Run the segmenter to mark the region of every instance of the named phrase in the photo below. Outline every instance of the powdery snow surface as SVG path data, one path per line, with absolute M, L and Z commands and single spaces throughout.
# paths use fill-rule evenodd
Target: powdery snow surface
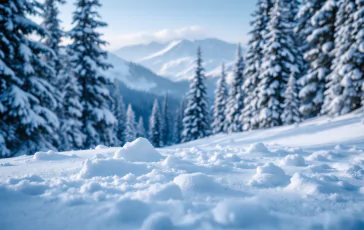
M 155 230 L 224 229 L 288 229 L 337 230 L 342 229 L 355 230 L 364 229 L 364 125 L 361 121 L 363 114 L 355 113 L 334 119 L 320 118 L 307 121 L 297 126 L 291 126 L 227 135 L 219 135 L 196 141 L 162 149 L 154 149 L 146 139 L 140 138 L 119 148 L 109 148 L 101 145 L 92 150 L 65 152 L 39 152 L 32 156 L 24 156 L 0 160 L 0 229 L 132 229 Z

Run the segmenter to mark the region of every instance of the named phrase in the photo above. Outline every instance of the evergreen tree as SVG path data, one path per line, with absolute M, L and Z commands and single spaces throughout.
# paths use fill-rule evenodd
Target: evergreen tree
M 287 85 L 284 95 L 284 102 L 283 111 L 281 117 L 282 122 L 284 125 L 288 125 L 300 122 L 301 121 L 299 109 L 298 91 L 296 83 L 295 75 L 291 74 L 289 79 Z
M 302 87 L 299 93 L 299 97 L 301 101 L 300 111 L 304 118 L 314 117 L 320 112 L 322 104 L 324 100 L 324 90 L 327 77 L 331 72 L 330 68 L 332 63 L 332 50 L 334 47 L 334 41 L 336 5 L 336 0 L 314 0 L 310 6 L 315 12 L 311 19 L 312 29 L 310 29 L 310 33 L 307 38 L 308 48 L 304 56 L 305 60 L 310 64 L 306 74 L 298 81 Z
M 362 88 L 358 87 L 357 82 L 364 73 L 360 71 L 360 67 L 357 63 L 357 58 L 354 46 L 355 40 L 355 17 L 354 13 L 356 9 L 355 0 L 340 0 L 338 3 L 338 11 L 336 17 L 335 30 L 336 28 L 335 37 L 335 42 L 336 46 L 333 51 L 334 55 L 332 68 L 332 72 L 328 77 L 328 81 L 326 85 L 325 98 L 324 104 L 322 108 L 322 113 L 325 113 L 333 115 L 341 115 L 352 111 L 360 107 L 361 101 L 360 93 Z
M 161 147 L 162 138 L 161 131 L 161 116 L 157 99 L 155 99 L 152 112 L 149 123 L 149 140 L 154 147 Z
M 139 120 L 137 127 L 137 137 L 141 137 L 145 138 L 146 137 L 145 132 L 144 124 L 142 116 L 141 117 L 140 115 Z
M 181 136 L 183 129 L 183 119 L 184 113 L 186 106 L 186 102 L 185 98 L 182 98 L 180 104 L 180 105 L 176 112 L 176 116 L 174 126 L 173 132 L 174 130 L 173 141 L 176 145 L 177 144 L 181 143 L 182 139 L 182 136 Z
M 47 30 L 48 34 L 44 42 L 45 45 L 50 48 L 54 51 L 53 57 L 47 56 L 48 61 L 53 67 L 56 71 L 57 76 L 62 67 L 62 63 L 60 51 L 60 45 L 63 35 L 64 37 L 64 32 L 61 30 L 60 25 L 61 22 L 58 17 L 59 11 L 57 4 L 63 4 L 66 2 L 63 0 L 45 0 L 44 5 L 44 12 L 43 16 L 44 20 L 42 26 Z
M 299 49 L 302 54 L 306 53 L 310 48 L 307 38 L 312 32 L 313 30 L 312 20 L 311 19 L 313 16 L 319 9 L 320 4 L 316 3 L 322 0 L 302 0 L 301 6 L 297 14 L 296 15 L 295 19 L 297 23 L 295 24 L 294 33 L 297 40 L 297 44 Z M 302 65 L 303 71 L 304 75 L 309 67 L 309 62 L 304 59 L 302 61 L 303 63 L 303 67 Z
M 97 28 L 106 26 L 107 24 L 98 20 L 99 16 L 96 9 L 101 6 L 99 0 L 77 0 L 76 5 L 77 9 L 73 14 L 73 29 L 68 33 L 73 42 L 70 47 L 74 54 L 72 58 L 72 64 L 76 71 L 75 75 L 81 88 L 81 95 L 80 100 L 83 107 L 82 121 L 83 123 L 83 132 L 86 136 L 85 148 L 97 145 L 101 143 L 107 145 L 111 145 L 114 138 L 115 140 L 113 126 L 117 122 L 112 112 L 110 111 L 111 99 L 109 91 L 107 87 L 108 83 L 107 79 L 102 74 L 102 70 L 106 70 L 112 66 L 104 62 L 108 54 L 100 48 L 107 43 L 100 39 L 101 34 L 95 31 Z
M 5 144 L 0 144 L 0 152 L 2 155 L 9 156 L 7 149 L 13 154 L 18 152 L 23 153 L 32 154 L 37 151 L 42 150 L 54 149 L 54 139 L 52 135 L 59 125 L 58 119 L 56 115 L 53 111 L 57 108 L 57 101 L 54 96 L 55 88 L 49 83 L 55 79 L 55 71 L 51 66 L 42 61 L 42 57 L 52 55 L 53 51 L 42 44 L 31 39 L 31 35 L 44 37 L 48 34 L 43 28 L 32 21 L 28 16 L 31 15 L 38 15 L 38 8 L 39 4 L 37 1 L 19 0 L 10 0 L 0 4 L 0 81 L 0 121 L 6 123 L 6 130 L 1 129 L 3 139 L 5 134 Z
M 242 125 L 243 125 L 241 120 L 242 114 L 244 107 L 244 101 L 245 95 L 243 90 L 244 76 L 244 60 L 241 54 L 241 48 L 239 43 L 237 50 L 233 76 L 232 82 L 231 84 L 226 106 L 225 115 L 226 118 L 224 128 L 225 132 L 229 133 L 238 132 L 242 131 Z
M 161 129 L 162 141 L 162 145 L 166 146 L 167 145 L 168 145 L 170 138 L 170 119 L 169 121 L 170 115 L 168 109 L 168 95 L 167 93 L 164 97 L 163 105 L 162 110 Z
M 116 118 L 117 122 L 115 126 L 114 127 L 114 131 L 116 134 L 116 142 L 120 145 L 122 146 L 126 143 L 125 138 L 126 117 L 125 105 L 123 99 L 121 95 L 119 84 L 116 80 L 114 84 L 115 85 L 114 102 L 114 114 Z
M 265 35 L 267 43 L 264 45 L 263 50 L 264 55 L 261 67 L 260 80 L 258 87 L 259 92 L 258 97 L 259 98 L 257 106 L 259 113 L 255 120 L 259 121 L 259 128 L 265 128 L 272 127 L 281 125 L 281 115 L 283 111 L 282 107 L 284 100 L 283 95 L 288 79 L 291 74 L 297 77 L 300 72 L 299 69 L 299 65 L 295 56 L 297 52 L 294 41 L 292 28 L 289 22 L 289 13 L 287 13 L 288 9 L 283 0 L 277 0 L 271 12 L 270 16 L 271 18 L 268 24 L 269 33 Z
M 131 105 L 129 103 L 126 115 L 126 119 L 125 136 L 125 140 L 126 142 L 130 142 L 134 141 L 137 137 L 137 126 L 135 118 L 135 114 L 133 110 Z
M 361 95 L 361 105 L 364 106 L 364 0 L 356 0 L 356 10 L 354 14 L 353 13 L 354 19 L 354 31 L 353 31 L 355 38 L 355 42 L 351 47 L 355 55 L 357 61 L 356 64 L 359 68 L 358 68 L 360 72 L 356 75 L 354 84 L 355 84 L 356 91 Z
M 255 11 L 253 14 L 254 20 L 251 24 L 253 28 L 250 33 L 251 37 L 248 44 L 248 48 L 245 59 L 246 63 L 244 71 L 245 81 L 244 80 L 243 90 L 246 95 L 244 102 L 245 106 L 243 112 L 243 116 L 241 119 L 242 125 L 243 130 L 253 129 L 258 127 L 258 122 L 254 120 L 258 111 L 257 110 L 258 88 L 259 78 L 259 74 L 261 66 L 262 59 L 264 55 L 263 52 L 263 47 L 266 42 L 264 34 L 268 33 L 267 32 L 267 25 L 269 21 L 269 13 L 273 5 L 273 0 L 258 0 Z
M 79 149 L 82 148 L 86 137 L 82 132 L 82 124 L 81 120 L 83 108 L 79 101 L 81 94 L 78 84 L 77 80 L 73 71 L 66 68 L 62 68 L 59 73 L 59 78 L 58 82 L 60 86 L 62 107 L 58 109 L 58 113 L 60 121 L 59 136 L 59 146 L 61 150 Z M 70 65 L 69 58 L 65 57 L 62 59 L 65 67 Z M 71 52 L 69 49 L 68 52 L 71 56 Z
M 217 87 L 215 91 L 215 100 L 213 108 L 213 114 L 212 133 L 215 134 L 223 132 L 224 132 L 225 118 L 225 114 L 226 106 L 228 95 L 228 90 L 226 82 L 226 81 L 225 67 L 223 63 L 222 67 L 221 74 L 220 78 L 217 83 Z
M 202 65 L 201 52 L 199 47 L 197 53 L 196 70 L 195 75 L 192 79 L 190 83 L 187 101 L 187 106 L 184 113 L 183 123 L 182 142 L 186 142 L 198 139 L 203 138 L 210 135 L 210 124 L 206 87 L 204 82 L 205 78 Z

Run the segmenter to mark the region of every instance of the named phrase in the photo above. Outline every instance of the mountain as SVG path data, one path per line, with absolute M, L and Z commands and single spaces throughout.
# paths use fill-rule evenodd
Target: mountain
M 179 98 L 187 92 L 188 86 L 188 82 L 174 82 L 158 75 L 146 68 L 139 64 L 127 61 L 109 52 L 107 62 L 113 65 L 113 68 L 107 70 L 103 72 L 105 76 L 112 80 L 117 80 L 123 83 L 127 87 L 132 90 L 137 91 L 146 92 L 157 95 L 163 95 L 167 92 L 172 96 Z
M 113 53 L 127 60 L 135 62 L 147 67 L 159 75 L 167 78 L 173 81 L 181 81 L 189 79 L 194 73 L 194 62 L 196 58 L 196 53 L 197 47 L 201 47 L 205 70 L 206 70 L 207 76 L 215 77 L 217 74 L 209 74 L 210 72 L 215 73 L 223 62 L 230 66 L 234 59 L 237 45 L 213 38 L 207 38 L 209 39 L 196 40 L 192 41 L 188 40 L 179 40 L 164 44 L 158 43 L 151 43 L 147 45 L 136 45 L 123 47 Z

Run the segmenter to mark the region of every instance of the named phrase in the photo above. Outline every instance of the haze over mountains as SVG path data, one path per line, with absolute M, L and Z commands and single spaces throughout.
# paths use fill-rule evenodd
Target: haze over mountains
M 114 51 L 116 55 L 126 60 L 141 64 L 153 71 L 158 75 L 162 76 L 176 82 L 187 80 L 194 75 L 194 62 L 196 58 L 196 51 L 198 46 L 201 46 L 203 57 L 204 65 L 207 77 L 215 77 L 219 74 L 221 64 L 224 62 L 229 69 L 234 59 L 237 45 L 213 38 L 207 38 L 209 39 L 196 40 L 192 41 L 188 40 L 179 40 L 170 42 L 166 44 L 154 42 L 147 44 L 136 45 L 130 46 L 126 46 Z

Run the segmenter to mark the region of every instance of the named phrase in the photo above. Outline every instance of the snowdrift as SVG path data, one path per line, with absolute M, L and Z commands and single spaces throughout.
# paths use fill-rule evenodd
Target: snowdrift
M 156 150 L 145 138 L 140 138 L 121 147 L 110 148 L 100 145 L 93 150 L 89 150 L 57 153 L 52 151 L 37 153 L 33 156 L 24 156 L 0 160 L 0 229 L 142 229 L 146 230 L 229 229 L 342 229 L 356 230 L 364 229 L 364 125 L 362 121 L 363 114 L 355 113 L 332 119 L 323 117 L 306 121 L 298 126 L 289 126 L 229 135 L 219 135 L 188 143 Z

